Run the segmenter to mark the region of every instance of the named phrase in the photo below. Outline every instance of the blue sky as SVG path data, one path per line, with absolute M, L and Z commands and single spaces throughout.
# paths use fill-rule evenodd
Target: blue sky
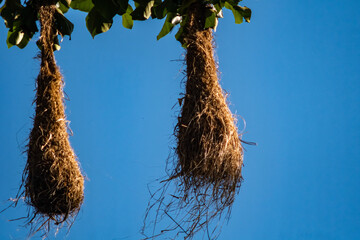
M 359 1 L 313 1 L 247 0 L 242 3 L 253 10 L 251 24 L 235 25 L 230 11 L 225 11 L 215 35 L 221 74 L 221 85 L 230 94 L 231 110 L 245 119 L 247 124 L 243 140 L 258 142 L 258 147 L 246 146 L 243 173 L 245 180 L 233 208 L 232 216 L 228 224 L 224 226 L 220 239 L 256 240 L 261 239 L 360 239 L 360 69 L 360 26 Z M 118 16 L 111 30 L 92 39 L 85 26 L 85 13 L 71 11 L 66 15 L 76 25 L 71 41 L 64 39 L 61 51 L 55 54 L 66 83 L 65 90 L 70 100 L 66 102 L 68 119 L 74 134 L 71 138 L 71 143 L 87 176 L 84 205 L 66 239 L 140 239 L 139 231 L 148 199 L 147 183 L 164 175 L 165 162 L 173 143 L 172 132 L 179 108 L 173 108 L 183 88 L 182 62 L 172 60 L 182 59 L 184 51 L 172 34 L 156 42 L 156 38 L 163 21 L 136 22 L 132 31 L 122 28 L 121 20 Z M 35 37 L 23 51 L 14 47 L 8 50 L 5 42 L 6 30 L 3 24 L 0 28 L 0 129 L 0 156 L 0 206 L 6 206 L 6 200 L 16 195 L 27 156 L 21 153 L 26 149 L 27 137 L 32 126 L 35 79 L 39 70 L 39 61 L 32 58 L 37 54 Z M 6 220 L 25 216 L 26 208 L 21 206 L 0 214 L 0 239 L 24 239 L 28 230 L 20 226 L 22 221 L 10 222 Z M 56 239 L 63 239 L 66 232 L 61 232 Z

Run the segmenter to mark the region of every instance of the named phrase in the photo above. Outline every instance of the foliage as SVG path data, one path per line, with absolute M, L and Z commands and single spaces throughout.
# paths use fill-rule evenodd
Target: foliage
M 165 1 L 158 0 L 154 5 L 152 9 L 152 18 L 162 19 L 166 17 L 164 24 L 160 32 L 157 37 L 158 40 L 163 37 L 167 35 L 176 25 L 180 24 L 179 29 L 174 37 L 184 46 L 184 32 L 185 26 L 188 21 L 188 8 L 194 3 L 198 0 L 185 0 L 181 1 L 173 0 L 163 0 Z M 248 7 L 237 6 L 241 0 L 206 0 L 202 2 L 206 9 L 205 12 L 206 17 L 204 29 L 212 28 L 212 29 L 216 30 L 218 23 L 218 19 L 223 17 L 222 9 L 225 8 L 232 10 L 235 19 L 235 23 L 239 24 L 243 22 L 244 18 L 246 22 L 250 22 L 251 15 L 251 11 Z
M 134 20 L 142 21 L 150 18 L 157 19 L 161 19 L 165 18 L 164 24 L 157 37 L 158 40 L 170 33 L 176 25 L 180 25 L 175 37 L 184 47 L 183 31 L 188 19 L 187 13 L 189 6 L 198 0 L 134 0 L 135 10 L 128 0 L 59 0 L 56 5 L 57 11 L 55 18 L 56 23 L 54 27 L 55 36 L 53 45 L 55 50 L 60 50 L 59 37 L 71 36 L 74 26 L 64 15 L 70 8 L 88 13 L 86 17 L 86 25 L 88 30 L 93 38 L 98 34 L 108 31 L 112 26 L 114 17 L 118 15 L 122 16 L 122 24 L 125 28 L 132 29 Z M 0 15 L 4 19 L 6 27 L 9 29 L 6 42 L 9 48 L 13 46 L 24 48 L 38 30 L 38 16 L 36 6 L 36 0 L 30 0 L 23 3 L 19 0 L 6 0 L 0 10 Z M 206 19 L 204 29 L 213 28 L 215 31 L 218 24 L 218 19 L 223 17 L 222 11 L 224 7 L 232 11 L 236 24 L 241 24 L 245 18 L 245 22 L 250 22 L 251 12 L 249 8 L 238 5 L 241 0 L 204 0 L 203 3 L 206 9 Z M 0 5 L 3 1 L 4 0 L 0 0 Z
M 35 0 L 26 1 L 22 4 L 20 0 L 5 0 L 4 5 L 0 9 L 0 14 L 5 22 L 5 26 L 9 29 L 6 42 L 9 48 L 13 46 L 16 46 L 22 49 L 22 48 L 26 47 L 28 43 L 34 35 L 35 33 L 39 31 L 38 22 L 39 18 Z M 55 51 L 60 49 L 59 43 L 58 36 L 63 37 L 66 35 L 71 36 L 74 26 L 64 15 L 70 7 L 71 0 L 61 0 L 57 2 L 57 10 L 55 14 L 55 23 L 54 28 L 53 45 Z
M 123 26 L 131 29 L 133 25 L 133 20 L 143 21 L 149 19 L 150 17 L 154 19 L 161 19 L 166 18 L 162 28 L 157 36 L 158 40 L 170 33 L 175 26 L 179 24 L 180 26 L 175 36 L 176 39 L 182 44 L 184 44 L 183 37 L 184 27 L 188 20 L 187 12 L 189 7 L 198 0 L 134 0 L 135 9 L 133 10 L 127 0 L 106 0 L 102 1 L 98 0 L 73 0 L 70 6 L 75 9 L 89 12 L 88 16 L 86 17 L 87 27 L 93 37 L 98 34 L 107 31 L 111 28 L 113 21 L 113 17 L 117 14 L 122 16 L 123 20 Z M 212 28 L 216 30 L 218 19 L 223 17 L 222 10 L 224 7 L 232 11 L 236 24 L 242 23 L 244 18 L 246 22 L 250 22 L 251 14 L 251 9 L 237 5 L 243 0 L 206 0 L 202 2 L 206 9 L 206 20 L 204 28 Z M 78 7 L 79 2 L 83 3 L 84 7 L 82 8 Z M 91 4 L 96 6 L 89 11 Z
M 123 20 L 122 22 L 124 27 L 131 29 L 133 25 L 133 20 L 130 14 L 133 10 L 131 6 L 128 2 L 128 0 L 92 0 L 92 2 L 87 4 L 93 4 L 93 6 L 90 10 L 86 18 L 86 25 L 89 31 L 93 38 L 98 34 L 108 31 L 111 27 L 113 22 L 113 18 L 117 15 L 122 16 Z M 86 9 L 78 9 L 84 11 Z M 72 2 L 77 2 L 76 0 Z M 89 9 L 89 6 L 86 7 Z

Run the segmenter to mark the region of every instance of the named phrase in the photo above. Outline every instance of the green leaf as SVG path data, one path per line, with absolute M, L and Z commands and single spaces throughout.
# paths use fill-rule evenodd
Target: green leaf
M 151 10 L 152 11 L 151 15 L 153 18 L 162 19 L 168 14 L 166 13 L 178 13 L 178 1 L 176 0 L 165 0 L 162 2 L 160 1 L 155 3 Z
M 131 13 L 133 20 L 144 20 L 148 19 L 151 15 L 151 9 L 154 4 L 154 0 L 149 0 L 151 1 L 147 1 L 139 3 L 137 4 L 141 4 Z M 136 1 L 135 3 L 137 3 Z
M 191 5 L 197 1 L 198 0 L 184 0 L 184 1 L 180 8 L 179 7 L 179 12 L 181 15 L 186 14 L 188 9 Z
M 109 20 L 104 18 L 96 9 L 97 8 L 93 8 L 89 13 L 86 18 L 86 25 L 88 30 L 92 36 L 93 38 L 98 34 L 108 31 L 111 28 L 113 21 L 112 19 Z
M 133 25 L 133 23 L 132 16 L 130 14 L 126 13 L 122 15 L 122 24 L 125 28 L 132 29 Z
M 133 25 L 133 20 L 131 15 L 130 15 L 133 10 L 131 6 L 132 5 L 128 5 L 128 7 L 126 11 L 127 12 L 122 15 L 122 24 L 125 28 L 132 29 Z
M 221 1 L 219 1 L 219 3 L 214 4 L 214 6 L 218 13 L 219 12 L 220 12 L 224 6 L 225 3 Z
M 14 20 L 12 26 L 13 24 L 12 28 L 9 29 L 6 42 L 7 42 L 8 49 L 9 48 L 15 45 L 22 49 L 26 46 L 33 35 L 34 33 L 29 31 L 24 24 L 24 20 L 21 16 Z M 26 14 L 23 15 L 26 16 Z
M 168 12 L 167 17 L 161 30 L 157 37 L 157 41 L 158 40 L 165 36 L 172 30 L 175 25 L 171 23 L 172 19 L 177 15 L 173 13 L 169 13 Z
M 63 0 L 59 1 L 58 6 L 60 7 L 58 7 L 61 11 L 62 13 L 66 13 L 69 9 L 70 6 L 67 2 L 67 0 Z
M 184 41 L 184 34 L 183 34 L 185 30 L 185 27 L 188 21 L 188 16 L 184 16 L 180 24 L 180 27 L 178 31 L 175 36 L 176 40 L 177 40 L 181 43 L 183 47 L 186 45 Z
M 60 51 L 61 47 L 59 44 L 54 44 L 53 47 L 53 51 Z
M 166 0 L 166 8 L 167 12 L 177 13 L 178 12 L 178 8 L 181 6 L 179 5 L 177 0 Z
M 68 8 L 70 7 L 71 1 L 72 0 L 60 0 L 59 2 L 61 3 Z
M 5 23 L 6 27 L 12 29 L 13 27 L 13 23 L 18 16 L 19 16 L 22 11 L 24 7 L 21 3 L 20 0 L 7 0 L 4 5 L 1 9 L 0 13 L 1 17 L 5 20 Z
M 111 0 L 93 0 L 95 7 L 100 14 L 106 19 L 111 19 L 117 14 L 119 7 L 120 6 L 115 5 L 113 1 Z
M 1 9 L 1 14 L 0 12 L 1 17 L 5 20 L 6 27 L 11 29 L 12 27 L 13 29 L 13 24 L 15 17 L 16 13 L 17 12 L 13 10 L 5 4 Z
M 118 12 L 116 12 L 120 15 L 122 15 L 126 13 L 130 13 L 129 14 L 133 11 L 132 7 L 128 4 L 129 0 L 114 0 L 116 3 L 118 7 Z M 129 6 L 131 7 L 131 12 L 128 12 Z
M 29 35 L 25 34 L 24 35 L 21 41 L 21 42 L 16 45 L 18 47 L 21 49 L 25 48 L 30 40 L 31 38 Z
M 19 10 L 23 8 L 24 6 L 22 5 L 20 0 L 10 0 L 6 1 L 6 4 L 10 9 L 15 10 Z
M 59 36 L 55 36 L 53 40 L 53 51 L 59 51 L 61 48 L 58 37 Z
M 233 13 L 236 25 L 237 24 L 241 24 L 243 22 L 243 18 L 241 14 L 240 14 L 236 11 L 235 11 L 233 6 L 232 5 L 228 3 L 228 0 L 225 4 L 225 8 L 230 9 Z
M 212 28 L 215 30 L 216 30 L 217 22 L 216 12 L 211 11 L 210 9 L 206 9 L 206 13 L 205 14 L 206 18 L 205 21 L 205 25 L 204 27 L 205 29 Z
M 153 18 L 162 19 L 166 16 L 167 12 L 166 4 L 167 0 L 165 0 L 165 1 L 158 5 L 152 7 L 151 11 L 152 11 L 151 15 Z
M 228 9 L 232 10 L 235 19 L 235 23 L 237 24 L 241 24 L 243 22 L 243 18 L 247 21 L 245 22 L 250 22 L 251 15 L 251 11 L 249 8 L 245 7 L 238 6 L 236 5 L 234 6 L 229 3 L 229 1 L 226 1 L 225 3 L 225 7 Z
M 94 5 L 92 1 L 93 0 L 72 0 L 70 6 L 73 10 L 74 9 L 86 12 L 90 12 Z
M 54 16 L 55 18 L 55 28 L 59 31 L 62 36 L 68 35 L 71 36 L 71 32 L 72 34 L 74 28 L 74 24 L 69 21 L 57 8 L 58 11 L 56 11 Z
M 245 20 L 246 22 L 250 23 L 251 13 L 252 15 L 251 9 L 250 9 L 246 7 L 236 6 L 235 5 L 234 10 L 240 13 Z
M 185 27 L 181 26 L 178 31 L 175 35 L 176 40 L 180 41 L 181 42 L 182 42 L 183 36 L 184 28 Z
M 22 27 L 24 31 L 30 35 L 31 35 L 30 39 L 38 30 L 38 28 L 36 24 L 37 18 L 37 13 L 35 9 L 30 5 L 29 5 L 25 7 L 20 16 L 21 24 Z
M 237 6 L 238 5 L 240 1 L 243 1 L 241 0 L 226 0 L 226 2 L 227 2 L 231 5 L 233 6 Z
M 7 40 L 7 44 L 8 48 L 10 48 L 15 45 L 18 45 L 22 40 L 24 36 L 24 33 L 18 30 L 14 30 L 16 31 L 8 31 Z

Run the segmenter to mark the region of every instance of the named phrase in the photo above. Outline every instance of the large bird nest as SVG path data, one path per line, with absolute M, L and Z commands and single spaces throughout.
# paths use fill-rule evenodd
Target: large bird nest
M 153 232 L 151 237 L 175 231 L 175 238 L 181 235 L 185 238 L 192 238 L 197 231 L 204 230 L 210 239 L 216 238 L 216 227 L 211 227 L 213 220 L 229 216 L 235 196 L 240 187 L 242 179 L 241 171 L 243 163 L 243 149 L 236 125 L 236 120 L 230 111 L 226 102 L 226 98 L 219 84 L 217 65 L 214 58 L 214 49 L 212 29 L 204 29 L 204 6 L 198 3 L 189 7 L 185 41 L 187 47 L 185 59 L 187 68 L 186 94 L 182 100 L 182 107 L 175 130 L 177 145 L 175 149 L 175 157 L 171 163 L 173 170 L 167 180 L 163 181 L 163 186 L 157 193 L 152 195 L 146 217 L 148 218 L 151 210 L 156 209 L 155 221 L 151 223 L 156 225 L 164 215 L 171 219 L 172 224 L 165 226 L 159 234 Z M 174 182 L 176 187 L 175 194 L 167 194 L 170 182 Z
M 32 207 L 31 213 L 28 220 L 32 227 L 32 233 L 36 232 L 42 229 L 48 231 L 50 226 L 54 224 L 62 227 L 62 223 L 70 221 L 78 212 L 83 201 L 84 193 L 84 178 L 81 172 L 73 150 L 70 146 L 67 123 L 64 106 L 63 79 L 61 74 L 56 64 L 53 51 L 54 27 L 54 14 L 56 8 L 51 1 L 39 1 L 38 11 L 41 27 L 40 37 L 41 55 L 40 54 L 41 62 L 40 72 L 37 78 L 36 109 L 33 128 L 30 134 L 27 152 L 28 157 L 23 176 L 23 184 L 25 189 L 23 193 L 26 203 Z

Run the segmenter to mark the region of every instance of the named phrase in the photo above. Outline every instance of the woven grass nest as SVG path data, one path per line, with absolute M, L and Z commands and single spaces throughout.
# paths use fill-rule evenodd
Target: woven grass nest
M 219 83 L 217 64 L 214 58 L 214 45 L 212 29 L 204 29 L 205 22 L 204 5 L 200 3 L 194 3 L 188 10 L 188 20 L 185 34 L 186 52 L 185 60 L 186 64 L 186 92 L 182 100 L 182 104 L 174 134 L 176 139 L 176 144 L 174 157 L 169 159 L 167 168 L 170 169 L 169 176 L 158 191 L 152 194 L 146 214 L 143 232 L 148 239 L 166 234 L 173 234 L 171 238 L 179 238 L 190 239 L 202 229 L 209 239 L 215 239 L 222 225 L 220 219 L 230 217 L 231 208 L 242 181 L 243 150 L 240 137 L 236 124 L 236 119 L 228 107 L 225 96 Z M 162 225 L 160 233 L 152 230 L 151 234 L 145 234 L 147 219 L 151 214 L 151 210 L 155 210 L 155 216 L 148 225 L 153 225 L 153 230 L 164 218 L 173 223 Z M 171 184 L 175 185 L 175 190 L 173 194 L 169 193 Z M 221 224 L 216 223 L 214 227 L 211 226 L 216 218 Z
M 56 64 L 53 51 L 53 39 L 55 35 L 53 28 L 54 20 L 55 5 L 49 1 L 39 1 L 39 8 L 38 12 L 41 26 L 40 37 L 41 55 L 40 53 L 41 63 L 40 72 L 37 78 L 36 107 L 36 111 L 33 124 L 33 128 L 30 134 L 27 152 L 27 163 L 23 174 L 24 194 L 26 202 L 32 207 L 33 214 L 29 217 L 29 223 L 37 226 L 32 230 L 36 232 L 44 228 L 48 228 L 52 223 L 58 225 L 70 219 L 77 214 L 83 201 L 84 195 L 84 178 L 81 172 L 73 150 L 70 145 L 64 106 L 63 79 L 59 69 Z
M 228 201 L 241 179 L 241 172 L 243 152 L 239 136 L 235 122 L 236 120 L 230 111 L 226 102 L 226 99 L 219 84 L 217 72 L 217 66 L 214 59 L 213 44 L 213 37 L 211 29 L 202 30 L 204 25 L 203 21 L 198 20 L 201 15 L 201 7 L 194 6 L 189 13 L 189 25 L 187 30 L 188 34 L 185 40 L 187 43 L 187 51 L 186 56 L 187 74 L 186 91 L 178 123 L 175 130 L 175 135 L 177 139 L 177 144 L 176 153 L 178 158 L 178 162 L 176 170 L 173 176 L 179 176 L 184 184 L 186 188 L 200 188 L 209 184 L 214 186 L 212 195 L 216 199 L 220 199 L 223 203 Z

